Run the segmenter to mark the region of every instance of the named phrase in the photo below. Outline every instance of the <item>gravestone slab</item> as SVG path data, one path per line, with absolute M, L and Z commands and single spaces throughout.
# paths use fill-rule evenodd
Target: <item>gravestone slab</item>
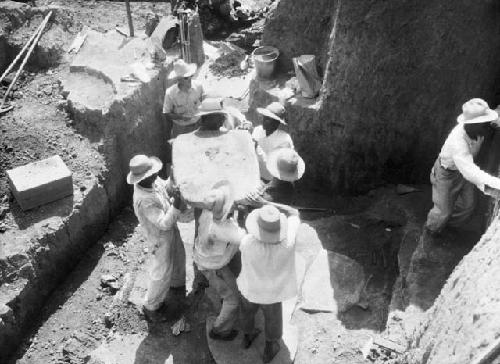
M 28 210 L 47 203 L 69 196 L 73 194 L 73 189 L 72 174 L 59 155 L 52 157 L 12 169 L 7 171 L 10 187 L 15 198 L 23 210 Z

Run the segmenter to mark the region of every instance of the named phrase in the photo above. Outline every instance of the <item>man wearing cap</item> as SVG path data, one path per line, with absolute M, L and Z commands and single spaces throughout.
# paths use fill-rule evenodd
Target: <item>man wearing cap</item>
M 269 154 L 276 149 L 281 148 L 287 148 L 294 149 L 294 144 L 289 134 L 285 131 L 279 128 L 282 125 L 287 125 L 283 118 L 285 111 L 284 107 L 278 102 L 273 102 L 265 108 L 257 108 L 257 112 L 262 115 L 262 125 L 254 128 L 252 135 L 257 144 L 256 152 L 258 157 L 261 176 L 262 179 L 266 182 L 270 181 L 273 177 L 267 169 L 266 164 L 266 159 Z
M 212 339 L 229 341 L 236 337 L 237 333 L 234 327 L 239 311 L 239 294 L 236 282 L 236 277 L 239 273 L 238 254 L 238 245 L 247 232 L 238 226 L 237 222 L 228 215 L 233 206 L 234 201 L 232 189 L 228 181 L 221 181 L 214 185 L 210 194 L 205 198 L 206 209 L 202 212 L 199 221 L 199 233 L 195 239 L 194 260 L 198 268 L 207 279 L 211 287 L 215 289 L 222 300 L 222 308 L 209 334 Z
M 280 350 L 279 342 L 283 333 L 282 310 L 281 302 L 297 296 L 297 282 L 295 264 L 295 251 L 302 248 L 296 245 L 296 234 L 300 224 L 298 211 L 287 206 L 278 206 L 285 212 L 281 214 L 277 207 L 270 205 L 265 206 L 251 212 L 246 219 L 246 226 L 248 233 L 242 240 L 240 246 L 242 267 L 237 283 L 242 296 L 242 306 L 241 325 L 244 332 L 243 347 L 248 349 L 259 334 L 259 330 L 255 328 L 255 315 L 260 307 L 263 311 L 265 322 L 265 337 L 266 343 L 263 358 L 264 363 L 270 362 Z
M 204 97 L 204 93 L 202 85 L 191 81 L 197 69 L 197 64 L 187 64 L 181 59 L 174 62 L 173 71 L 169 74 L 168 78 L 177 82 L 166 90 L 163 107 L 163 112 L 172 123 L 171 133 L 170 137 L 174 138 L 178 135 L 194 131 L 197 127 L 197 122 L 200 118 L 196 115 L 198 108 Z
M 185 285 L 186 273 L 185 268 L 186 260 L 184 246 L 176 223 L 181 205 L 181 197 L 178 190 L 173 189 L 173 202 L 169 201 L 169 197 L 165 192 L 169 189 L 168 182 L 158 178 L 158 173 L 162 167 L 162 163 L 157 157 L 148 157 L 144 155 L 136 155 L 130 161 L 129 165 L 130 171 L 127 177 L 127 183 L 134 185 L 133 204 L 134 210 L 144 234 L 150 246 L 151 257 L 148 264 L 149 272 L 149 282 L 143 305 L 143 312 L 148 320 L 153 320 L 157 311 L 163 303 L 170 288 L 176 293 L 180 293 L 183 298 L 185 294 Z
M 500 197 L 500 179 L 492 176 L 481 169 L 474 162 L 474 158 L 478 153 L 485 138 L 491 134 L 492 130 L 491 123 L 497 123 L 498 115 L 495 111 L 491 110 L 484 100 L 476 98 L 468 101 L 462 107 L 463 113 L 457 117 L 457 124 L 449 134 L 432 169 L 430 177 L 432 185 L 432 198 L 434 205 L 427 216 L 426 230 L 433 235 L 440 233 L 447 224 L 457 227 L 464 223 L 471 215 L 475 207 L 474 184 L 483 192 L 496 198 Z

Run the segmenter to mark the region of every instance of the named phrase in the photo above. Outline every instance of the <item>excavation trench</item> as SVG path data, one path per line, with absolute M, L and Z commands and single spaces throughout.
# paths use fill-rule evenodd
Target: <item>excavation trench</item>
M 136 221 L 130 208 L 131 190 L 125 182 L 129 159 L 136 153 L 155 155 L 165 160 L 166 140 L 161 108 L 168 72 L 175 54 L 162 66 L 147 70 L 148 79 L 144 82 L 130 83 L 120 82 L 129 72 L 128 66 L 146 53 L 146 47 L 139 38 L 126 43 L 118 33 L 91 31 L 81 51 L 67 64 L 44 63 L 32 65 L 39 72 L 30 74 L 19 88 L 18 107 L 2 120 L 3 143 L 11 142 L 16 156 L 20 156 L 22 147 L 38 145 L 39 153 L 26 159 L 39 159 L 64 150 L 58 147 L 42 149 L 54 139 L 67 138 L 64 160 L 74 172 L 74 196 L 26 213 L 21 211 L 11 199 L 8 220 L 14 227 L 3 234 L 0 253 L 0 362 L 19 348 L 14 358 L 24 362 L 48 362 L 54 358 L 53 347 L 64 347 L 56 354 L 82 361 L 112 331 L 102 319 L 119 296 L 99 289 L 101 274 L 115 270 L 120 277 L 122 306 L 112 310 L 117 316 L 114 330 L 127 336 L 147 332 L 145 342 L 176 347 L 178 343 L 165 338 L 172 322 L 148 328 L 126 301 L 133 300 L 134 283 L 140 281 L 146 244 L 136 228 Z M 418 268 L 427 264 L 419 242 L 422 223 L 431 201 L 428 189 L 402 195 L 394 187 L 380 188 L 361 198 L 341 201 L 299 185 L 295 203 L 299 205 L 320 205 L 334 208 L 337 212 L 330 217 L 303 213 L 302 218 L 315 229 L 325 249 L 342 261 L 350 260 L 362 273 L 354 279 L 354 288 L 341 283 L 350 273 L 342 264 L 330 273 L 338 279 L 339 295 L 359 293 L 359 303 L 338 314 L 298 312 L 295 319 L 301 330 L 297 362 L 328 362 L 335 358 L 346 363 L 359 356 L 357 349 L 367 336 L 388 328 L 392 312 L 414 304 L 425 310 L 431 305 L 451 271 L 479 237 L 477 233 L 462 237 L 452 255 L 446 255 L 444 267 L 433 266 L 420 276 Z M 183 336 L 181 343 L 171 354 L 188 362 L 211 363 L 204 336 L 206 314 L 214 314 L 214 304 L 205 298 L 198 312 L 190 314 L 195 323 L 192 334 Z M 293 120 L 309 120 L 315 112 L 315 105 L 303 104 L 299 101 L 287 105 Z M 0 36 L 0 53 L 7 56 L 1 62 L 5 66 L 18 48 Z M 193 223 L 183 223 L 181 228 L 188 252 L 192 249 Z M 41 104 L 40 87 L 50 84 L 54 96 L 49 104 Z M 258 99 L 254 88 L 250 107 L 265 106 L 260 104 L 274 99 L 267 94 Z M 303 140 L 300 147 L 306 160 L 316 158 L 315 174 L 323 160 L 310 154 Z M 14 167 L 27 161 L 8 159 L 5 165 Z M 60 51 L 54 51 L 51 55 L 41 59 L 60 60 Z M 353 349 L 339 353 L 331 343 Z M 302 132 L 307 125 L 292 122 L 291 126 Z M 90 336 L 71 335 L 72 331 L 91 332 Z M 5 176 L 1 175 L 1 193 L 6 192 Z M 326 339 L 321 344 L 315 339 L 320 331 Z M 20 130 L 27 135 L 16 134 L 10 130 Z M 46 72 L 47 65 L 57 74 Z M 416 252 L 416 264 L 411 262 Z M 39 115 L 27 117 L 29 112 Z
M 3 137 L 1 195 L 8 192 L 5 170 L 24 163 L 30 159 L 41 159 L 52 154 L 61 154 L 73 174 L 74 190 L 73 196 L 27 212 L 21 211 L 12 199 L 7 200 L 9 207 L 6 219 L 9 229 L 3 234 L 0 249 L 0 297 L 2 306 L 0 332 L 0 358 L 5 358 L 16 346 L 37 317 L 45 300 L 80 259 L 87 249 L 97 241 L 107 229 L 109 223 L 130 199 L 130 190 L 125 182 L 129 159 L 135 154 L 144 153 L 165 159 L 166 140 L 161 119 L 161 105 L 167 68 L 162 67 L 149 71 L 151 78 L 146 82 L 120 86 L 120 77 L 127 74 L 127 67 L 137 52 L 145 52 L 145 43 L 139 40 L 127 46 L 121 46 L 121 36 L 117 34 L 105 35 L 95 32 L 87 37 L 87 42 L 70 66 L 51 64 L 53 71 L 42 72 L 46 64 L 33 64 L 15 92 L 16 111 L 2 117 Z M 107 48 L 107 58 L 97 60 L 95 41 Z M 2 46 L 8 62 L 17 52 L 17 47 L 4 44 Z M 43 86 L 46 81 L 50 88 L 50 98 L 40 91 L 33 92 L 34 85 Z M 22 153 L 33 149 L 37 149 L 28 159 Z M 65 109 L 71 119 L 66 118 L 58 109 Z M 66 96 L 65 100 L 55 96 L 60 93 Z M 58 78 L 50 77 L 55 71 Z M 45 47 L 36 54 L 43 54 Z
M 53 293 L 71 295 L 74 290 L 74 281 L 82 282 L 81 270 L 65 279 L 83 257 L 82 263 L 90 277 L 101 258 L 88 252 L 108 229 L 108 235 L 121 235 L 120 230 L 131 231 L 131 226 L 124 227 L 123 218 L 114 219 L 131 200 L 131 190 L 125 182 L 129 159 L 136 153 L 156 155 L 165 160 L 166 140 L 161 108 L 169 65 L 149 70 L 149 81 L 131 84 L 120 82 L 120 77 L 127 72 L 125 65 L 144 49 L 144 44 L 137 42 L 118 47 L 121 43 L 120 34 L 90 32 L 84 46 L 68 67 L 51 64 L 57 70 L 59 90 L 65 98 L 48 106 L 64 110 L 70 117 L 61 128 L 68 130 L 67 138 L 79 145 L 81 155 L 66 159 L 70 167 L 75 166 L 75 196 L 26 213 L 21 211 L 10 201 L 11 211 L 18 228 L 7 231 L 2 246 L 1 266 L 2 278 L 2 323 L 0 327 L 1 351 L 4 357 L 12 352 L 29 332 L 42 330 L 47 321 L 61 307 L 50 304 L 43 310 L 46 300 L 54 302 Z M 398 273 L 397 254 L 403 228 L 407 223 L 407 218 L 400 208 L 389 209 L 365 203 L 346 203 L 351 212 L 330 217 L 303 216 L 317 230 L 325 248 L 355 262 L 365 274 L 359 278 L 362 286 L 361 300 L 368 305 L 356 306 L 339 315 L 339 320 L 349 330 L 383 330 L 388 313 L 392 287 Z M 309 192 L 304 186 L 297 194 L 297 205 L 308 205 L 320 202 L 329 206 L 331 198 Z M 41 78 L 51 76 L 42 69 L 28 77 L 18 89 L 27 90 Z M 192 225 L 186 224 L 187 243 L 192 245 Z M 382 191 L 379 197 L 366 197 L 373 203 L 389 197 Z M 5 125 L 15 124 L 19 115 L 17 110 Z M 36 142 L 42 144 L 50 138 L 45 131 Z M 134 219 L 129 216 L 124 219 L 129 224 L 135 224 Z M 121 245 L 127 246 L 128 236 L 122 239 Z M 23 345 L 17 355 L 23 356 Z M 74 165 L 75 159 L 84 165 Z M 120 267 L 125 275 L 127 269 Z M 40 157 L 51 152 L 47 150 Z M 343 275 L 340 269 L 336 274 Z

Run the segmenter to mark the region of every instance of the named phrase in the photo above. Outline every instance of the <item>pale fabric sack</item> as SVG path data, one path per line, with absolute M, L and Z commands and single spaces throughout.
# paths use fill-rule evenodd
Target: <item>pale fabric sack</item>
M 295 72 L 301 93 L 303 97 L 308 98 L 314 98 L 318 96 L 322 83 L 317 71 L 316 61 L 316 57 L 313 55 L 302 55 L 292 59 L 294 66 Z

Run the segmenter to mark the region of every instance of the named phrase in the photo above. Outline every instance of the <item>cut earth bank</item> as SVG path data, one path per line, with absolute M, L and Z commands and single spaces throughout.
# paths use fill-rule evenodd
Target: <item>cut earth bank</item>
M 167 86 L 166 76 L 177 53 L 167 54 L 166 62 L 150 66 L 147 37 L 142 36 L 147 21 L 156 13 L 161 17 L 169 14 L 169 4 L 137 3 L 133 5 L 133 16 L 137 37 L 129 40 L 114 30 L 116 26 L 126 27 L 123 4 L 109 2 L 72 4 L 52 2 L 44 6 L 42 1 L 35 7 L 16 2 L 7 1 L 0 4 L 0 49 L 2 70 L 11 62 L 48 12 L 52 11 L 53 15 L 28 64 L 28 70 L 14 89 L 12 104 L 15 109 L 1 116 L 0 192 L 2 213 L 0 251 L 0 362 L 12 352 L 36 320 L 46 299 L 87 251 L 105 232 L 110 222 L 130 199 L 131 191 L 125 180 L 130 157 L 139 152 L 166 159 L 166 133 L 161 113 L 164 92 Z M 10 193 L 5 170 L 59 154 L 73 173 L 73 196 L 25 212 L 20 209 Z M 208 72 L 208 61 L 198 75 L 208 83 L 207 90 L 224 89 L 218 96 L 242 95 L 248 85 L 248 77 L 239 77 L 236 82 L 224 82 L 222 88 Z M 66 52 L 80 30 L 87 34 L 83 46 L 75 55 Z M 128 77 L 138 64 L 141 70 L 142 82 L 122 82 L 122 77 Z M 217 41 L 214 46 L 206 46 L 211 61 L 220 55 Z
M 287 103 L 287 120 L 295 143 L 304 156 L 307 165 L 306 178 L 317 186 L 357 192 L 368 190 L 381 183 L 427 183 L 430 169 L 445 137 L 453 125 L 463 103 L 473 97 L 481 97 L 494 106 L 500 104 L 500 98 L 496 98 L 499 72 L 496 61 L 500 55 L 499 6 L 495 1 L 473 2 L 467 0 L 447 1 L 378 0 L 365 2 L 338 0 L 316 0 L 313 7 L 309 0 L 287 0 L 273 3 L 262 37 L 262 44 L 276 46 L 281 52 L 281 69 L 292 70 L 292 58 L 305 54 L 317 55 L 322 73 L 322 87 L 319 97 L 315 100 L 294 96 Z M 282 81 L 273 91 L 271 99 L 282 97 L 277 90 L 292 76 L 285 74 Z M 259 98 L 263 87 L 255 85 L 253 93 Z
M 76 58 L 63 61 L 46 72 L 30 75 L 18 96 L 23 98 L 15 110 L 2 119 L 4 150 L 8 148 L 26 161 L 58 153 L 62 155 L 75 174 L 74 197 L 46 206 L 28 214 L 21 212 L 13 201 L 9 201 L 11 211 L 6 215 L 8 229 L 0 246 L 1 285 L 0 290 L 1 308 L 0 343 L 10 350 L 38 315 L 44 299 L 89 247 L 106 229 L 110 221 L 131 195 L 123 182 L 130 156 L 139 151 L 163 157 L 164 143 L 160 114 L 166 68 L 158 68 L 148 71 L 151 79 L 148 83 L 124 84 L 117 80 L 129 73 L 128 65 L 136 60 L 144 45 L 126 43 L 119 49 L 120 36 L 113 32 L 89 32 L 88 44 L 105 48 L 109 55 L 84 47 Z M 376 226 L 376 242 L 390 241 L 382 246 L 397 253 L 400 242 L 402 246 L 398 257 L 401 274 L 396 283 L 391 307 L 403 308 L 408 305 L 427 309 L 432 303 L 452 269 L 478 238 L 478 234 L 449 235 L 448 240 L 460 242 L 449 247 L 432 246 L 424 249 L 424 240 L 419 242 L 421 221 L 429 198 L 416 193 L 408 214 L 421 217 L 416 219 L 386 217 L 356 221 L 355 213 L 340 224 L 335 217 L 323 221 L 323 233 L 320 222 L 310 222 L 318 230 L 325 246 L 337 240 L 327 233 L 341 234 L 337 241 L 355 240 L 348 229 L 364 228 L 358 241 L 364 242 L 371 223 Z M 355 308 L 346 314 L 353 316 L 351 326 L 353 330 L 363 327 L 379 330 L 384 328 L 395 274 L 390 272 L 388 279 L 373 280 L 374 296 L 382 295 L 374 306 L 380 308 L 367 315 Z M 297 362 L 316 361 L 318 352 L 326 359 L 339 354 L 346 360 L 362 360 L 357 349 L 331 353 L 332 337 L 325 336 L 318 341 L 310 343 L 304 339 L 310 350 L 298 351 Z M 300 153 L 309 159 L 312 174 L 307 178 L 315 184 L 320 158 L 308 149 L 304 139 L 298 145 Z M 6 2 L 1 6 L 16 7 L 14 13 L 40 20 L 47 9 L 35 9 L 22 5 Z M 403 312 L 390 317 L 388 328 L 391 335 L 405 325 L 412 327 L 411 320 L 402 320 Z M 359 347 L 362 337 L 350 334 L 346 336 L 350 348 Z M 105 56 L 119 66 L 111 71 L 105 64 L 94 61 Z M 68 94 L 66 102 L 58 97 L 60 86 L 57 78 L 64 80 L 63 87 Z M 56 22 L 48 32 L 64 32 L 65 21 Z M 301 139 L 294 123 L 294 115 L 290 112 L 291 130 L 297 140 Z M 364 255 L 358 258 L 364 267 L 369 265 L 370 252 L 363 251 Z M 63 19 L 72 15 L 68 9 L 58 8 L 58 15 Z M 309 337 L 310 341 L 320 331 L 313 325 Z M 107 19 L 98 19 L 99 24 L 109 24 L 108 31 L 114 28 Z M 60 44 L 67 46 L 72 39 L 67 34 Z M 88 64 L 82 64 L 82 56 L 88 51 Z M 62 112 L 58 111 L 57 106 L 69 112 L 71 120 Z M 320 314 L 313 319 L 318 325 L 324 317 Z M 95 97 L 94 88 L 99 90 L 103 97 Z M 349 251 L 338 249 L 339 253 L 349 256 Z M 15 17 L 1 24 L 16 23 Z M 339 331 L 346 332 L 344 326 L 336 324 Z M 299 112 L 310 114 L 308 106 Z M 383 281 L 388 287 L 375 287 Z M 76 89 L 75 83 L 88 86 Z M 19 20 L 13 29 L 24 23 Z M 377 214 L 385 210 L 379 206 Z M 287 5 L 284 0 L 277 6 Z M 34 19 L 32 29 L 38 24 Z M 383 237 L 391 231 L 390 238 Z M 34 116 L 32 110 L 40 110 Z M 319 124 L 311 123 L 313 129 Z M 418 315 L 407 315 L 413 319 Z M 331 334 L 327 326 L 324 331 Z M 112 9 L 114 5 L 105 4 Z
M 282 68 L 292 69 L 291 58 L 304 54 L 316 54 L 323 71 L 322 87 L 319 97 L 312 101 L 295 96 L 287 101 L 287 119 L 291 127 L 291 132 L 308 165 L 308 179 L 319 185 L 334 186 L 342 190 L 364 190 L 381 181 L 427 182 L 430 169 L 445 137 L 454 124 L 463 102 L 474 97 L 481 97 L 494 107 L 500 103 L 498 96 L 499 71 L 495 61 L 498 57 L 500 38 L 499 26 L 500 10 L 496 2 L 444 1 L 383 1 L 359 2 L 319 0 L 312 7 L 307 0 L 291 0 L 275 3 L 264 29 L 263 43 L 280 48 Z M 412 344 L 404 363 L 476 363 L 489 352 L 498 352 L 498 337 L 500 322 L 499 300 L 498 273 L 498 208 L 483 200 L 483 207 L 477 210 L 476 222 L 464 227 L 477 233 L 450 233 L 437 240 L 422 236 L 408 266 L 400 261 L 401 277 L 397 278 L 407 295 L 403 301 L 394 300 L 395 307 L 416 306 L 427 311 L 417 328 L 408 331 Z M 482 147 L 482 167 L 498 176 L 500 148 L 497 134 L 491 145 Z M 254 100 L 276 100 L 283 96 L 284 84 L 290 76 L 284 75 L 277 88 L 253 85 Z M 439 287 L 427 283 L 440 276 L 446 280 L 451 267 L 442 261 L 459 261 L 479 238 L 489 225 L 487 232 L 470 253 L 458 265 L 441 292 Z M 486 221 L 475 228 L 471 226 L 481 220 Z M 439 295 L 435 303 L 430 298 Z
M 31 69 L 37 73 L 26 73 L 22 82 L 14 91 L 14 110 L 1 116 L 2 132 L 2 149 L 0 185 L 4 212 L 0 249 L 0 362 L 13 350 L 38 316 L 45 299 L 75 265 L 91 244 L 98 240 L 106 230 L 110 221 L 128 200 L 130 193 L 124 182 L 130 157 L 135 153 L 142 152 L 164 157 L 165 146 L 163 126 L 160 121 L 162 97 L 165 87 L 165 73 L 168 67 L 156 67 L 148 72 L 149 82 L 121 83 L 120 77 L 129 75 L 131 63 L 143 61 L 147 43 L 139 38 L 128 41 L 114 30 L 118 16 L 114 19 L 111 14 L 123 14 L 123 7 L 119 4 L 105 3 L 99 12 L 93 11 L 95 4 L 73 7 L 52 5 L 34 8 L 22 3 L 2 2 L 0 6 L 1 39 L 0 44 L 3 64 L 10 62 L 47 13 L 53 11 L 50 23 L 31 59 Z M 73 196 L 26 212 L 22 211 L 9 195 L 5 170 L 59 153 L 73 173 Z M 134 18 L 138 31 L 144 25 L 146 16 L 152 11 L 167 12 L 166 5 L 139 4 L 135 7 Z M 86 27 L 99 29 L 90 30 L 85 43 L 75 57 L 65 54 L 77 32 Z

